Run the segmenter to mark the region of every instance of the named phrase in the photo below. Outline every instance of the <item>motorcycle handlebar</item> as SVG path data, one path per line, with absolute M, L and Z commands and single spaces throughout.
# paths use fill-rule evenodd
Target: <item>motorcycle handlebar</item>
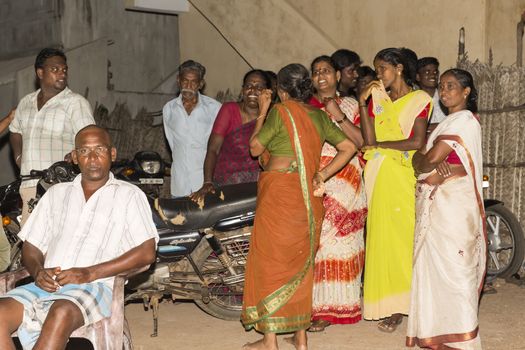
M 44 177 L 45 173 L 45 171 L 43 170 L 34 170 L 34 169 L 30 171 L 30 175 L 29 176 L 34 178 L 39 177 Z

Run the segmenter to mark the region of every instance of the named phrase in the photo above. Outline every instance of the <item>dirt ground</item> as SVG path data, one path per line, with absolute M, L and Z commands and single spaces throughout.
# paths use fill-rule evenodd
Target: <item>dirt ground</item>
M 131 304 L 126 307 L 126 313 L 131 329 L 135 350 L 208 349 L 220 350 L 239 349 L 244 343 L 256 340 L 260 335 L 253 331 L 245 332 L 240 323 L 220 320 L 207 315 L 192 303 L 175 303 L 165 302 L 160 305 L 159 316 L 159 335 L 155 338 L 150 337 L 152 330 L 152 322 L 151 311 L 145 312 L 140 304 Z M 510 349 L 525 349 L 525 289 L 512 284 L 505 284 L 503 280 L 496 283 L 498 293 L 484 296 L 481 301 L 480 316 L 480 327 L 483 349 L 505 350 Z M 337 350 L 368 349 L 404 349 L 406 326 L 406 319 L 394 334 L 387 334 L 379 332 L 376 327 L 376 322 L 362 321 L 355 325 L 331 326 L 321 333 L 309 333 L 309 349 Z M 293 350 L 292 346 L 283 341 L 283 336 L 279 336 L 279 348 Z

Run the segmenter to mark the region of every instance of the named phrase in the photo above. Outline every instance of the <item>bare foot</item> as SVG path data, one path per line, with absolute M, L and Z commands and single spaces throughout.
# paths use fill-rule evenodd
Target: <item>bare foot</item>
M 249 343 L 244 344 L 241 349 L 244 350 L 278 350 L 277 339 L 275 336 L 271 337 L 267 337 L 266 334 L 263 338 L 255 342 Z
M 285 336 L 284 341 L 290 344 L 295 346 L 295 336 L 290 336 L 292 337 L 286 337 Z
M 301 330 L 303 331 L 299 331 L 295 332 L 293 336 L 289 337 L 285 337 L 284 340 L 288 343 L 292 345 L 298 350 L 306 350 L 308 349 L 307 344 L 307 339 L 305 330 Z

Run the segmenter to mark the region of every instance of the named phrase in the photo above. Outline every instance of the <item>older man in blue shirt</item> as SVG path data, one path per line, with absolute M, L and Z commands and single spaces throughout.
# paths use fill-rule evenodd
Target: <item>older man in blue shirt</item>
M 171 185 L 171 195 L 175 197 L 186 196 L 199 189 L 203 184 L 203 166 L 207 148 L 208 139 L 221 104 L 217 101 L 207 96 L 200 94 L 199 90 L 204 86 L 205 67 L 199 63 L 189 59 L 179 66 L 177 79 L 180 91 L 179 96 L 167 103 L 163 109 L 163 118 L 166 137 L 172 150 Z

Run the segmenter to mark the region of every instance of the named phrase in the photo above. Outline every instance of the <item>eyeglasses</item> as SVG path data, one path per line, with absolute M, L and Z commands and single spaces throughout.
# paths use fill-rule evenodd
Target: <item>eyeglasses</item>
M 93 152 L 94 152 L 96 156 L 99 156 L 107 154 L 109 147 L 105 146 L 97 146 L 95 147 L 83 147 L 75 149 L 75 152 L 76 150 L 78 156 L 82 157 L 86 157 Z

